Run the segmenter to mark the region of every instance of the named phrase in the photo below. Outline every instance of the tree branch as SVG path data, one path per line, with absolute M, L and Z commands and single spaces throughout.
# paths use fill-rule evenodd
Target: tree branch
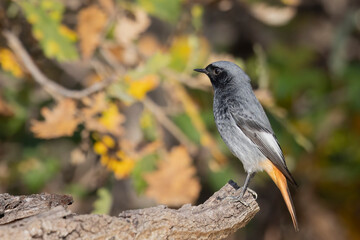
M 71 90 L 67 89 L 53 81 L 44 75 L 35 64 L 34 62 L 17 37 L 12 33 L 6 30 L 5 29 L 2 33 L 7 40 L 9 46 L 13 51 L 21 60 L 36 82 L 43 86 L 45 90 L 51 93 L 56 93 L 69 98 L 79 99 L 101 90 L 108 86 L 114 79 L 105 79 L 105 80 L 94 84 L 87 88 L 80 90 Z
M 76 215 L 65 209 L 72 201 L 71 197 L 67 196 L 44 194 L 16 197 L 5 194 L 0 194 L 0 215 L 2 210 L 0 229 L 0 239 L 108 239 L 180 239 L 223 239 L 240 228 L 245 226 L 260 209 L 252 195 L 247 192 L 241 202 L 232 200 L 226 196 L 236 196 L 240 194 L 240 189 L 234 182 L 230 182 L 213 195 L 204 203 L 197 206 L 185 205 L 176 210 L 164 206 L 160 206 L 136 210 L 131 210 L 123 212 L 117 217 L 90 214 L 86 215 Z M 32 213 L 20 214 L 24 209 L 28 209 L 33 202 L 36 210 Z

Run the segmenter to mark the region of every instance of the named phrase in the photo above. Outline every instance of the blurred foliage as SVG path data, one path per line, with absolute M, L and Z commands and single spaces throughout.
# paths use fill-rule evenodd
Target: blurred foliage
M 24 1 L 17 1 L 23 10 L 28 21 L 32 26 L 33 35 L 39 42 L 46 56 L 62 61 L 74 60 L 78 58 L 78 54 L 73 43 L 71 43 L 77 39 L 76 33 L 64 25 L 61 24 L 64 7 L 61 2 L 54 0 L 32 0 L 28 1 L 22 0 Z
M 5 0 L 0 2 L 0 28 L 16 34 L 38 67 L 50 80 L 70 89 L 84 89 L 112 78 L 105 89 L 81 98 L 67 98 L 59 91 L 51 91 L 35 78 L 14 47 L 2 37 L 0 41 L 0 191 L 22 194 L 46 191 L 70 193 L 75 197 L 74 212 L 87 212 L 117 214 L 114 209 L 140 208 L 148 205 L 147 199 L 176 207 L 205 199 L 232 178 L 242 184 L 244 176 L 240 162 L 232 156 L 218 134 L 212 117 L 212 92 L 209 79 L 192 71 L 218 60 L 228 60 L 238 63 L 251 77 L 256 94 L 266 111 L 285 154 L 288 166 L 300 185 L 294 199 L 299 217 L 301 232 L 296 235 L 291 232 L 292 226 L 280 196 L 269 179 L 261 174 L 252 181 L 263 209 L 239 237 L 249 239 L 360 239 L 359 219 L 360 151 L 360 9 L 359 1 L 285 0 L 278 1 L 224 0 L 215 1 L 153 0 L 122 1 L 108 0 L 75 1 L 63 0 Z M 125 199 L 136 196 L 138 201 L 114 202 L 115 196 Z
M 97 192 L 98 198 L 94 203 L 94 209 L 92 212 L 92 213 L 97 214 L 109 214 L 110 212 L 111 207 L 112 203 L 112 197 L 110 191 L 105 188 L 99 188 Z

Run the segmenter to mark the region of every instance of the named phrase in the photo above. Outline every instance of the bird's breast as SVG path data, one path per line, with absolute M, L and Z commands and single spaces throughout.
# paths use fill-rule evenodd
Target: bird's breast
M 214 110 L 214 116 L 216 125 L 219 132 L 223 140 L 233 154 L 243 163 L 244 169 L 248 172 L 256 172 L 262 170 L 260 163 L 265 157 L 264 156 L 257 147 L 242 131 L 236 124 L 230 113 L 230 112 L 227 106 L 221 106 Z

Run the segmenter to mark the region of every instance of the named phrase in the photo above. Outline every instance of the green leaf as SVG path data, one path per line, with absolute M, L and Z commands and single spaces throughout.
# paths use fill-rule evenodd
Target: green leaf
M 344 74 L 344 80 L 347 81 L 346 88 L 347 94 L 344 95 L 347 99 L 351 107 L 358 110 L 360 109 L 359 92 L 360 94 L 360 83 L 359 79 L 360 73 L 360 68 L 359 64 L 352 64 L 347 67 Z
M 42 159 L 35 157 L 30 157 L 22 161 L 19 165 L 19 171 L 22 172 L 21 177 L 22 177 L 22 181 L 29 190 L 31 192 L 37 192 L 41 190 L 54 176 L 58 172 L 59 168 L 59 163 L 56 159 L 52 158 L 48 158 Z
M 200 136 L 198 132 L 192 123 L 190 118 L 188 115 L 184 114 L 180 114 L 172 118 L 174 122 L 177 125 L 187 137 L 192 141 L 198 144 L 200 144 Z
M 133 71 L 130 71 L 129 74 L 133 79 L 138 79 L 147 75 L 155 73 L 155 74 L 158 73 L 169 64 L 170 60 L 170 56 L 159 52 L 155 54 L 149 59 L 148 59 L 145 65 Z
M 50 58 L 54 58 L 60 61 L 74 60 L 78 59 L 78 54 L 72 38 L 64 32 L 65 27 L 61 25 L 61 21 L 64 8 L 61 2 L 54 0 L 32 0 L 28 1 L 22 0 L 19 3 L 26 16 L 27 20 L 32 24 L 32 31 L 34 36 L 39 42 L 46 56 Z
M 98 199 L 94 202 L 94 210 L 91 212 L 94 214 L 109 214 L 111 209 L 112 203 L 112 198 L 111 194 L 108 189 L 104 188 L 100 188 L 97 192 Z
M 147 75 L 152 74 L 157 74 L 164 68 L 169 64 L 170 59 L 169 55 L 158 52 L 147 61 L 146 64 L 134 70 L 130 70 L 127 74 L 128 75 L 133 79 L 139 79 Z M 116 81 L 116 82 L 110 85 L 107 89 L 109 96 L 119 99 L 125 102 L 132 103 L 134 100 L 131 96 L 126 93 L 126 86 L 123 81 Z
M 150 14 L 154 16 L 159 18 L 159 19 L 173 23 L 175 23 L 179 18 L 181 10 L 181 0 L 137 0 L 138 4 L 146 11 Z
M 143 176 L 144 173 L 154 171 L 156 168 L 156 164 L 158 157 L 156 154 L 152 154 L 146 156 L 139 161 L 137 161 L 135 166 L 131 173 L 133 181 L 134 186 L 137 192 L 139 193 L 143 193 L 147 187 L 147 184 Z
M 77 183 L 70 183 L 72 184 L 67 185 L 64 192 L 74 197 L 75 198 L 83 199 L 87 197 L 88 195 L 88 191 L 84 186 Z

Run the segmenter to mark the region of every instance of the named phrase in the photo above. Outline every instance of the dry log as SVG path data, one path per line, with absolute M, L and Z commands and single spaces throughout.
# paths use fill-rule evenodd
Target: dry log
M 205 202 L 197 206 L 185 205 L 178 209 L 172 209 L 165 206 L 160 206 L 136 210 L 130 210 L 123 212 L 117 217 L 91 214 L 83 215 L 77 215 L 67 210 L 67 205 L 72 203 L 72 197 L 64 195 L 41 194 L 26 196 L 13 196 L 6 194 L 0 194 L 0 239 L 114 239 L 186 239 L 223 239 L 240 228 L 245 226 L 260 209 L 253 196 L 247 192 L 241 202 L 226 196 L 237 196 L 240 192 L 239 188 L 234 182 L 230 181 Z

